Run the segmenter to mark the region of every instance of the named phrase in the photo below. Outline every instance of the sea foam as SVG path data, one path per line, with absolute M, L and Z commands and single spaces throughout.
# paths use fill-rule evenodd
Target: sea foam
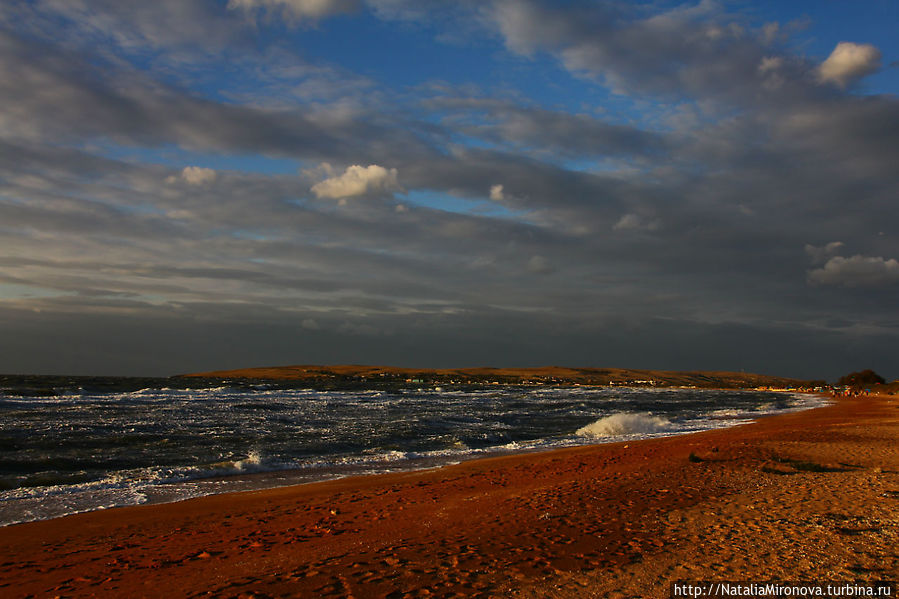
M 647 413 L 616 413 L 598 420 L 577 430 L 577 435 L 597 438 L 624 435 L 653 433 L 668 430 L 671 425 L 667 419 Z

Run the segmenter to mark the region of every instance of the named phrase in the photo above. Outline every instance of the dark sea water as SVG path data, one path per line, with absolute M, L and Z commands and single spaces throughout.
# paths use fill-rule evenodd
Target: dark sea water
M 24 390 L 0 392 L 0 526 L 80 512 L 157 501 L 172 501 L 215 493 L 307 482 L 349 475 L 432 467 L 480 456 L 684 433 L 738 424 L 768 414 L 820 406 L 824 401 L 812 395 L 761 392 L 630 388 L 520 388 L 321 391 L 268 386 L 240 387 L 117 389 L 113 388 L 71 389 L 53 394 Z

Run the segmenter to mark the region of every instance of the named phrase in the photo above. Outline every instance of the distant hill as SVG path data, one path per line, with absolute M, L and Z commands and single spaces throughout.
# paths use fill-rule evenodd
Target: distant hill
M 284 381 L 304 381 L 311 384 L 344 385 L 374 384 L 407 385 L 485 385 L 494 384 L 517 385 L 592 385 L 719 388 L 807 388 L 818 384 L 810 381 L 746 373 L 691 371 L 687 372 L 606 368 L 539 367 L 535 368 L 490 368 L 428 369 L 354 365 L 297 365 L 291 366 L 253 368 L 196 373 L 180 376 L 208 378 Z

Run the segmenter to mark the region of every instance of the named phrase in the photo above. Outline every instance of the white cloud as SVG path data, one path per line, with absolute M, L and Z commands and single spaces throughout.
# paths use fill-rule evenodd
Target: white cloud
M 840 42 L 829 56 L 820 66 L 818 71 L 819 79 L 823 82 L 829 82 L 844 88 L 855 80 L 877 71 L 880 67 L 881 53 L 875 46 L 868 44 L 857 44 L 850 42 Z
M 194 166 L 188 166 L 183 169 L 179 177 L 171 176 L 166 178 L 166 182 L 171 184 L 176 182 L 180 179 L 191 185 L 204 185 L 214 182 L 217 176 L 217 172 L 213 169 Z
M 613 227 L 614 230 L 639 230 L 654 231 L 658 229 L 660 225 L 659 220 L 647 220 L 637 214 L 629 213 L 621 217 L 617 223 Z
M 387 169 L 378 165 L 370 165 L 366 167 L 356 165 L 348 166 L 342 175 L 328 178 L 312 186 L 311 191 L 319 198 L 327 198 L 340 199 L 378 192 L 392 192 L 400 189 L 397 179 L 397 168 Z
M 839 285 L 847 287 L 878 286 L 899 282 L 899 261 L 880 257 L 869 257 L 856 255 L 850 258 L 836 256 L 829 259 L 823 267 L 812 271 L 808 275 L 808 281 L 813 284 L 826 285 Z
M 503 185 L 499 184 L 491 186 L 489 196 L 491 200 L 496 201 L 502 201 L 504 198 Z
M 305 19 L 317 19 L 343 13 L 350 12 L 357 9 L 359 5 L 358 0 L 229 0 L 228 9 L 239 9 L 249 12 L 264 10 L 270 13 L 280 12 L 285 18 L 296 20 Z
M 505 39 L 505 43 L 512 51 L 520 54 L 529 55 L 533 53 L 540 39 L 546 35 L 541 29 L 541 25 L 546 26 L 550 24 L 545 20 L 541 20 L 539 12 L 536 7 L 526 3 L 515 3 L 508 1 L 502 1 L 495 4 L 495 18 Z M 550 23 L 553 27 L 552 33 L 560 38 L 564 33 L 556 29 L 565 29 L 556 23 Z
M 323 162 L 318 165 L 310 168 L 300 170 L 300 173 L 306 177 L 313 180 L 320 180 L 333 177 L 335 173 L 333 168 L 329 162 Z
M 835 254 L 838 250 L 844 246 L 843 242 L 835 241 L 822 246 L 814 246 L 808 243 L 805 247 L 805 251 L 812 261 L 813 264 L 822 264 L 829 258 Z

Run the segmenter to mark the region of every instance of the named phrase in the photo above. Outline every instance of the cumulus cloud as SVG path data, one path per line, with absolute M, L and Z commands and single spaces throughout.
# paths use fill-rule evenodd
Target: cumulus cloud
M 835 254 L 838 250 L 844 246 L 843 242 L 835 241 L 822 246 L 815 246 L 808 243 L 805 247 L 805 251 L 812 261 L 813 264 L 822 264 Z
M 840 42 L 829 56 L 820 66 L 818 70 L 819 79 L 823 82 L 828 82 L 844 88 L 856 80 L 877 71 L 880 67 L 881 53 L 875 46 L 868 44 L 858 44 L 850 42 Z
M 504 197 L 503 185 L 499 184 L 491 186 L 489 196 L 490 199 L 494 201 L 503 201 Z
M 659 221 L 655 219 L 647 219 L 637 214 L 629 213 L 622 216 L 613 227 L 614 230 L 629 231 L 653 231 L 658 229 L 660 225 Z
M 343 174 L 328 178 L 312 186 L 311 191 L 319 198 L 325 198 L 340 199 L 374 193 L 385 193 L 396 191 L 400 189 L 397 179 L 397 168 L 387 169 L 378 165 L 370 165 L 366 167 L 358 165 L 353 165 L 346 168 Z
M 173 183 L 181 179 L 190 185 L 194 185 L 198 186 L 213 183 L 217 177 L 217 172 L 213 169 L 195 166 L 188 166 L 183 169 L 179 177 L 171 176 L 166 179 L 166 182 Z
M 271 14 L 279 13 L 290 20 L 313 19 L 314 20 L 356 10 L 359 6 L 359 0 L 229 0 L 228 9 L 237 9 L 252 12 L 263 10 Z
M 899 283 L 899 262 L 895 259 L 886 259 L 882 257 L 868 257 L 860 255 L 856 255 L 849 258 L 838 256 L 830 258 L 822 268 L 812 270 L 807 277 L 810 283 L 820 285 L 836 285 L 848 287 L 868 287 Z

